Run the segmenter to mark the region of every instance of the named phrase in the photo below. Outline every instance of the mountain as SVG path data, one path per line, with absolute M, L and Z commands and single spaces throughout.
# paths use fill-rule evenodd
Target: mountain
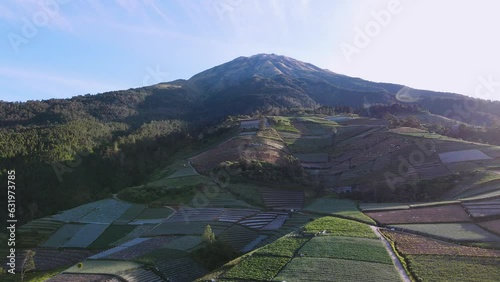
M 249 57 L 240 57 L 195 75 L 186 81 L 181 79 L 133 89 L 115 91 L 94 95 L 89 94 L 66 99 L 55 99 L 23 102 L 0 102 L 0 177 L 10 168 L 22 169 L 25 173 L 18 184 L 19 189 L 25 191 L 19 198 L 22 216 L 26 217 L 53 213 L 65 208 L 100 198 L 109 193 L 118 193 L 122 188 L 142 184 L 152 172 L 168 163 L 179 150 L 200 147 L 200 142 L 207 144 L 226 134 L 229 129 L 222 127 L 211 128 L 232 115 L 252 115 L 256 113 L 271 115 L 282 115 L 317 111 L 322 105 L 331 110 L 355 112 L 361 115 L 381 118 L 386 113 L 403 116 L 416 114 L 422 120 L 440 121 L 439 115 L 473 124 L 489 126 L 499 122 L 500 103 L 468 98 L 462 95 L 411 89 L 402 85 L 372 82 L 339 74 L 288 57 L 271 54 L 261 54 Z M 492 131 L 488 136 L 474 129 L 466 134 L 474 137 L 474 141 L 481 139 L 485 142 L 496 143 L 496 131 Z M 474 104 L 474 111 L 458 111 L 462 106 Z M 450 131 L 442 126 L 435 126 L 433 131 Z M 447 127 L 454 122 L 445 118 Z M 426 110 L 436 115 L 431 119 Z M 28 211 L 29 206 L 37 207 Z M 56 194 L 61 197 L 46 196 Z
M 187 80 L 177 80 L 140 88 L 116 91 L 95 95 L 86 95 L 65 99 L 54 99 L 21 103 L 0 102 L 0 125 L 6 126 L 19 124 L 26 125 L 35 124 L 62 123 L 81 118 L 93 118 L 103 121 L 133 122 L 138 125 L 151 120 L 176 118 L 194 120 L 218 120 L 228 115 L 253 113 L 256 109 L 263 110 L 270 108 L 299 108 L 312 109 L 322 105 L 331 106 L 349 106 L 355 108 L 365 108 L 375 104 L 407 103 L 420 105 L 436 114 L 443 115 L 454 111 L 450 102 L 461 105 L 464 99 L 472 100 L 481 105 L 476 112 L 483 112 L 480 121 L 491 123 L 493 118 L 489 115 L 497 115 L 500 103 L 467 98 L 463 95 L 411 89 L 401 85 L 386 83 L 376 83 L 335 73 L 288 57 L 272 54 L 260 54 L 249 57 L 240 57 L 195 75 Z M 449 102 L 435 104 L 436 99 Z

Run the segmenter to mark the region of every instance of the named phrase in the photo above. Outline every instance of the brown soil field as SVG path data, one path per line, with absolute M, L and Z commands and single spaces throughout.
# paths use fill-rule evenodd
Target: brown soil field
M 232 139 L 221 144 L 214 148 L 192 158 L 191 161 L 196 170 L 203 173 L 211 170 L 221 163 L 227 161 L 236 161 L 242 157 L 249 159 L 255 159 L 272 163 L 279 163 L 286 154 L 287 156 L 286 148 L 278 142 L 260 138 L 242 137 Z
M 433 207 L 415 208 L 404 210 L 370 212 L 366 212 L 367 215 L 378 222 L 385 225 L 390 224 L 420 223 L 440 223 L 463 222 L 469 222 L 471 219 L 464 209 L 458 204 L 452 204 L 454 205 L 437 206 Z
M 441 255 L 464 256 L 496 257 L 500 257 L 500 250 L 485 249 L 476 247 L 468 247 L 436 240 L 417 235 L 387 230 L 381 230 L 382 233 L 395 243 L 395 246 L 398 251 L 406 255 Z

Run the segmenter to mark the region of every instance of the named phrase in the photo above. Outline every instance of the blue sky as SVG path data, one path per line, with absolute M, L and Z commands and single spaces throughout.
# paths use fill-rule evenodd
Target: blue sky
M 459 93 L 483 98 L 500 100 L 500 42 L 498 36 L 500 1 L 486 0 L 480 2 L 443 0 L 439 1 L 383 0 L 336 1 L 332 0 L 205 0 L 133 1 L 5 0 L 0 3 L 0 100 L 21 101 L 68 97 L 136 87 L 182 78 L 187 79 L 201 71 L 241 56 L 248 56 L 260 53 L 274 53 L 289 56 L 337 72 L 370 80 L 399 83 L 418 88 Z

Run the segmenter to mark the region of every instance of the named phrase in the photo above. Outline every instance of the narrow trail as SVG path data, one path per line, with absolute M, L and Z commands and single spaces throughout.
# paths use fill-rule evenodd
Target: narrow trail
M 399 274 L 402 281 L 407 282 L 411 282 L 411 280 L 408 276 L 404 268 L 396 255 L 393 250 L 390 244 L 380 233 L 377 227 L 373 226 L 369 226 L 379 238 L 383 241 L 384 245 L 390 256 Z

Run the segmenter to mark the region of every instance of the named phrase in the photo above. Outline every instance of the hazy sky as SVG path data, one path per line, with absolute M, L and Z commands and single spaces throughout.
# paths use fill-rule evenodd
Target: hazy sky
M 279 0 L 271 1 L 231 0 L 100 1 L 40 0 L 2 0 L 0 6 L 0 100 L 21 101 L 64 97 L 137 87 L 181 78 L 187 79 L 198 72 L 241 56 L 248 56 L 260 53 L 272 53 L 289 56 L 335 72 L 375 81 L 399 83 L 416 88 L 452 92 L 489 99 L 500 99 L 500 38 L 498 30 L 500 26 L 500 0 L 467 1 L 447 0 L 361 0 L 357 1 L 309 0 Z

